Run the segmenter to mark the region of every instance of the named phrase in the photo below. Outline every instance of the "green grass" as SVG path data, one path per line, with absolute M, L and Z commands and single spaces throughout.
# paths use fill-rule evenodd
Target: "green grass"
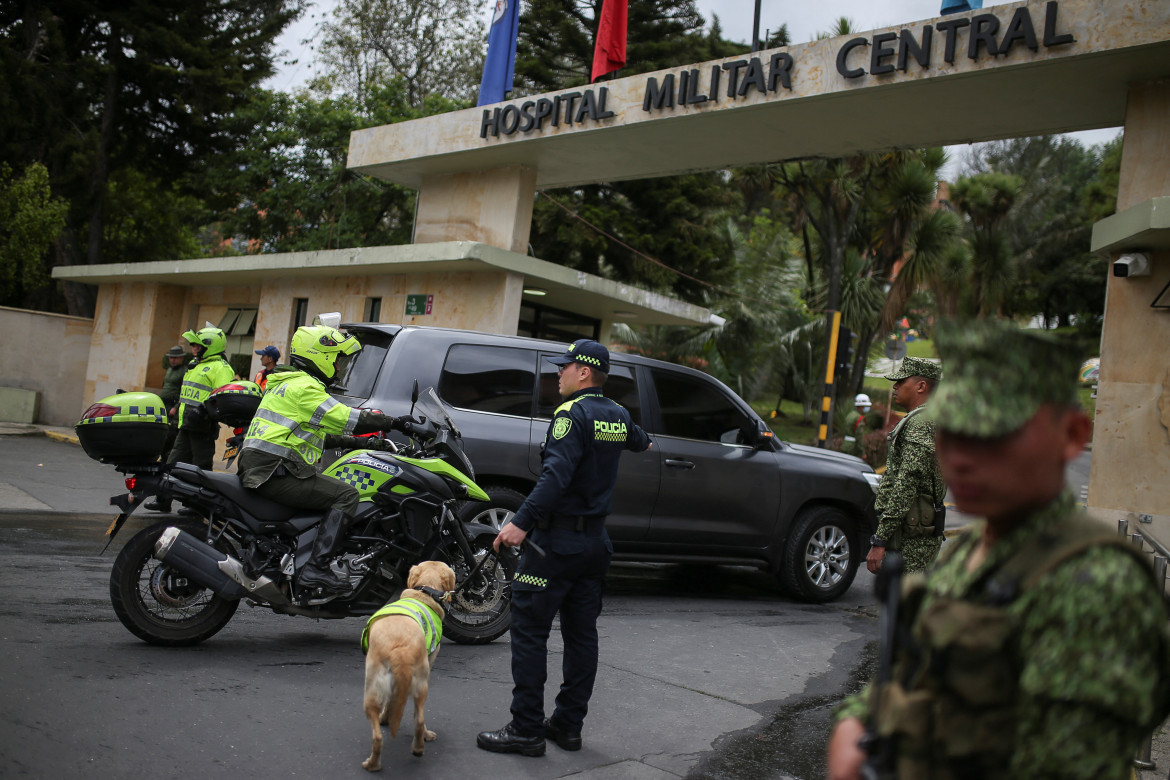
M 907 355 L 911 357 L 922 358 L 938 358 L 932 340 L 919 337 L 912 341 L 907 343 Z
M 751 404 L 755 410 L 781 440 L 799 444 L 814 444 L 817 436 L 819 423 L 819 405 L 812 410 L 811 424 L 802 424 L 803 414 L 801 404 L 786 400 L 781 403 L 781 415 L 774 418 L 770 416 L 774 408 L 774 401 L 758 401 Z
M 1079 400 L 1083 409 L 1085 409 L 1091 419 L 1095 419 L 1095 399 L 1092 397 L 1094 390 L 1093 386 L 1081 384 L 1078 389 Z

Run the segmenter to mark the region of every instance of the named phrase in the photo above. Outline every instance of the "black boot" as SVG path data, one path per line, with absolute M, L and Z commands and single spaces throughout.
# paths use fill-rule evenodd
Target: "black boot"
M 298 584 L 305 589 L 322 589 L 328 595 L 344 595 L 352 590 L 351 582 L 338 576 L 330 567 L 329 562 L 335 549 L 341 541 L 343 531 L 348 524 L 349 517 L 339 509 L 331 509 L 319 525 L 311 557 L 299 573 Z
M 144 504 L 143 507 L 148 510 L 164 513 L 171 513 L 171 501 L 162 499 L 161 497 L 156 496 L 153 500 Z

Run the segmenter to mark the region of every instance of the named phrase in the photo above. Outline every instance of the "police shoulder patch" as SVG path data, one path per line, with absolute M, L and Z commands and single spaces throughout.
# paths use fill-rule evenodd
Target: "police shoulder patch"
M 572 420 L 567 416 L 565 417 L 559 417 L 555 420 L 552 433 L 554 439 L 561 439 L 569 433 L 572 425 Z

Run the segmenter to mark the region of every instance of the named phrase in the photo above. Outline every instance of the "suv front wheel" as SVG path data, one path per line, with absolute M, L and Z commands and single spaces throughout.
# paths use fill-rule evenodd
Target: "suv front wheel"
M 510 488 L 499 486 L 489 486 L 484 489 L 489 497 L 489 502 L 466 500 L 458 511 L 458 518 L 465 523 L 478 523 L 492 528 L 498 532 L 514 515 L 526 499 L 523 493 Z
M 783 556 L 783 563 L 779 576 L 782 586 L 792 595 L 806 602 L 823 603 L 836 599 L 850 587 L 860 563 L 860 548 L 856 536 L 856 524 L 845 512 L 834 507 L 821 506 L 806 509 L 797 516 Z

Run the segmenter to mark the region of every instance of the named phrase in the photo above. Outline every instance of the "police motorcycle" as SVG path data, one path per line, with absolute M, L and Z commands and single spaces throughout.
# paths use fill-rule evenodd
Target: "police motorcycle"
M 456 588 L 448 595 L 444 634 L 460 644 L 489 643 L 506 632 L 510 622 L 511 582 L 518 558 L 514 551 L 493 552 L 494 528 L 459 521 L 453 512 L 460 501 L 489 499 L 477 484 L 457 428 L 432 387 L 419 394 L 416 382 L 404 445 L 385 438 L 364 439 L 363 447 L 343 454 L 323 472 L 357 487 L 362 498 L 339 553 L 331 563 L 334 572 L 352 583 L 349 595 L 325 595 L 298 587 L 295 575 L 308 560 L 323 512 L 308 513 L 271 501 L 243 488 L 235 474 L 205 471 L 187 463 L 157 463 L 166 436 L 167 420 L 161 399 L 151 393 L 121 393 L 93 404 L 75 428 L 88 456 L 116 467 L 124 476 L 128 492 L 110 499 L 121 511 L 106 532 L 111 542 L 135 510 L 151 495 L 169 497 L 200 517 L 164 520 L 142 529 L 126 543 L 114 561 L 110 585 L 113 608 L 126 629 L 148 643 L 164 646 L 192 646 L 214 635 L 228 623 L 242 602 L 280 614 L 322 618 L 366 617 L 401 593 L 411 565 L 430 559 L 447 561 L 456 573 Z M 241 382 L 218 389 L 221 422 L 237 426 L 259 406 L 259 392 Z M 213 414 L 217 403 L 208 398 L 208 411 Z

